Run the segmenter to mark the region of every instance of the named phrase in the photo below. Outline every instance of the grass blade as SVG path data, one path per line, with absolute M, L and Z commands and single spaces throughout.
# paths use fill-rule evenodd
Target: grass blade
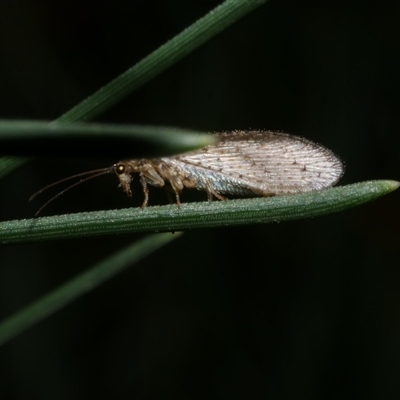
M 171 241 L 179 237 L 179 234 L 159 234 L 147 237 L 136 243 L 131 245 L 96 265 L 38 300 L 32 303 L 22 310 L 0 322 L 0 346 L 28 328 L 66 306 L 76 299 L 109 279 Z
M 370 181 L 303 194 L 263 198 L 243 199 L 223 201 L 186 203 L 179 208 L 175 205 L 148 207 L 144 209 L 138 208 L 71 214 L 33 219 L 0 222 L 0 242 L 4 244 L 29 242 L 112 234 L 119 233 L 174 231 L 207 227 L 230 226 L 292 220 L 320 216 L 341 211 L 376 199 L 398 188 L 400 183 L 395 181 L 383 180 L 379 181 Z
M 267 0 L 257 0 L 247 1 L 227 0 L 198 20 L 179 34 L 167 42 L 145 58 L 66 113 L 59 118 L 59 122 L 71 122 L 91 120 L 124 98 L 133 91 L 146 83 L 182 59 L 202 45 L 257 8 L 264 4 Z
M 179 61 L 209 40 L 266 2 L 268 0 L 257 0 L 247 1 L 227 0 L 214 9 L 149 55 L 86 99 L 58 118 L 57 122 L 69 123 L 88 120 L 92 119 L 122 100 L 135 90 Z M 7 163 L 7 168 L 0 169 L 0 178 L 23 164 L 27 159 L 16 159 L 8 158 Z
M 43 156 L 88 157 L 114 157 L 118 160 L 128 158 L 167 155 L 193 150 L 215 142 L 215 138 L 211 135 L 177 128 L 158 127 L 134 125 L 95 124 L 85 123 L 66 124 L 55 122 L 50 123 L 46 121 L 14 121 L 0 120 L 0 148 L 2 154 L 13 155 Z

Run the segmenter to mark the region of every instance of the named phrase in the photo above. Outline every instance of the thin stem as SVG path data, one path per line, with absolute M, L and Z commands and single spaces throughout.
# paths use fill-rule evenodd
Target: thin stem
M 176 204 L 162 206 L 103 211 L 64 215 L 27 220 L 5 221 L 0 223 L 0 243 L 6 244 L 81 237 L 139 232 L 152 232 L 188 230 L 207 227 L 234 226 L 248 224 L 266 223 L 314 217 L 337 212 L 374 200 L 398 188 L 400 183 L 395 181 L 370 181 L 350 185 L 296 195 L 208 202 L 182 203 L 179 209 Z
M 0 322 L 0 346 L 18 334 L 64 307 L 87 292 L 98 286 L 142 259 L 153 252 L 180 236 L 180 234 L 173 235 L 169 233 L 149 236 L 136 243 L 131 245 L 99 263 L 83 273 L 36 301 L 32 303 L 22 310 Z

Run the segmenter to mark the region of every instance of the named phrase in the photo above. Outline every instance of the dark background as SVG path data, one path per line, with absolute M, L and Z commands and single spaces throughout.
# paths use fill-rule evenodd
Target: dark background
M 400 398 L 400 232 L 399 195 L 398 191 L 373 203 L 330 216 L 288 223 L 193 231 L 6 344 L 0 351 L 0 398 L 5 399 L 58 399 L 117 398 L 150 399 L 250 398 L 295 399 Z M 345 161 L 347 170 L 341 184 L 373 179 L 399 179 L 400 74 L 400 1 L 271 1 L 132 94 L 129 98 L 101 116 L 97 121 L 178 126 L 207 131 L 254 128 L 285 131 L 325 144 Z M 0 118 L 53 120 L 219 4 L 213 1 L 69 2 L 1 1 L 0 6 Z M 5 318 L 140 236 L 130 235 L 0 247 L 0 313 Z M 37 189 L 57 179 L 92 168 L 104 167 L 117 160 L 58 160 L 56 147 L 53 160 L 35 160 L 0 181 L 1 219 L 30 218 L 41 203 L 28 204 L 26 200 Z M 136 206 L 142 202 L 139 186 L 132 201 L 123 196 L 114 176 L 106 176 L 75 189 L 47 208 L 46 215 Z M 167 203 L 162 190 L 151 190 L 151 204 Z M 184 192 L 183 201 L 191 199 L 192 194 Z

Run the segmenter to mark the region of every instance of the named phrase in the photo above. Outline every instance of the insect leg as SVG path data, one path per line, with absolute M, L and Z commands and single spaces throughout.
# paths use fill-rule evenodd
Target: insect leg
M 168 181 L 170 185 L 166 187 L 166 189 L 175 194 L 176 202 L 177 206 L 180 207 L 181 203 L 179 194 L 181 193 L 184 186 L 184 185 L 180 176 L 175 171 L 164 164 L 159 167 L 158 171 L 164 180 Z
M 222 201 L 227 199 L 218 193 L 212 186 L 212 185 L 209 180 L 207 180 L 205 181 L 206 187 L 206 191 L 208 199 L 208 201 L 212 201 L 213 200 L 213 196 Z
M 176 198 L 176 203 L 178 207 L 179 209 L 181 205 L 180 199 L 179 192 L 174 189 Z
M 149 194 L 148 184 L 158 187 L 163 187 L 165 184 L 164 178 L 159 175 L 152 165 L 149 164 L 142 168 L 140 172 L 140 182 L 142 186 L 144 195 L 144 201 L 141 207 L 143 208 L 147 206 L 148 202 Z
M 175 186 L 174 186 L 172 182 L 170 182 L 170 185 L 165 185 L 164 188 L 168 198 L 170 204 L 174 203 L 173 202 L 171 197 L 171 193 L 173 193 L 175 196 L 175 200 L 178 207 L 180 207 L 181 203 L 180 200 L 180 196 L 179 196 L 182 190 L 181 190 Z
M 149 197 L 149 191 L 146 179 L 142 173 L 140 173 L 140 182 L 142 186 L 144 195 L 144 200 L 141 207 L 144 208 L 147 206 Z
M 179 194 L 175 192 L 173 188 L 169 185 L 166 185 L 164 186 L 165 192 L 168 198 L 169 204 L 174 204 L 172 203 L 176 202 L 177 206 L 180 207 L 180 201 Z M 175 201 L 173 201 L 171 194 L 173 193 L 175 196 Z

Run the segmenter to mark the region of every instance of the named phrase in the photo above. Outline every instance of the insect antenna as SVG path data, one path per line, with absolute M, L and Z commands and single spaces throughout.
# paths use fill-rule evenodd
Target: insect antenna
M 35 214 L 35 217 L 49 204 L 60 196 L 74 187 L 99 176 L 114 172 L 114 167 L 108 167 L 106 168 L 98 169 L 85 172 L 73 175 L 62 179 L 52 183 L 44 187 L 35 193 L 31 197 L 30 195 L 29 201 L 33 200 L 36 196 L 40 194 L 44 191 L 50 188 L 66 181 L 88 175 L 87 177 L 76 182 L 72 184 L 55 195 L 42 205 Z

